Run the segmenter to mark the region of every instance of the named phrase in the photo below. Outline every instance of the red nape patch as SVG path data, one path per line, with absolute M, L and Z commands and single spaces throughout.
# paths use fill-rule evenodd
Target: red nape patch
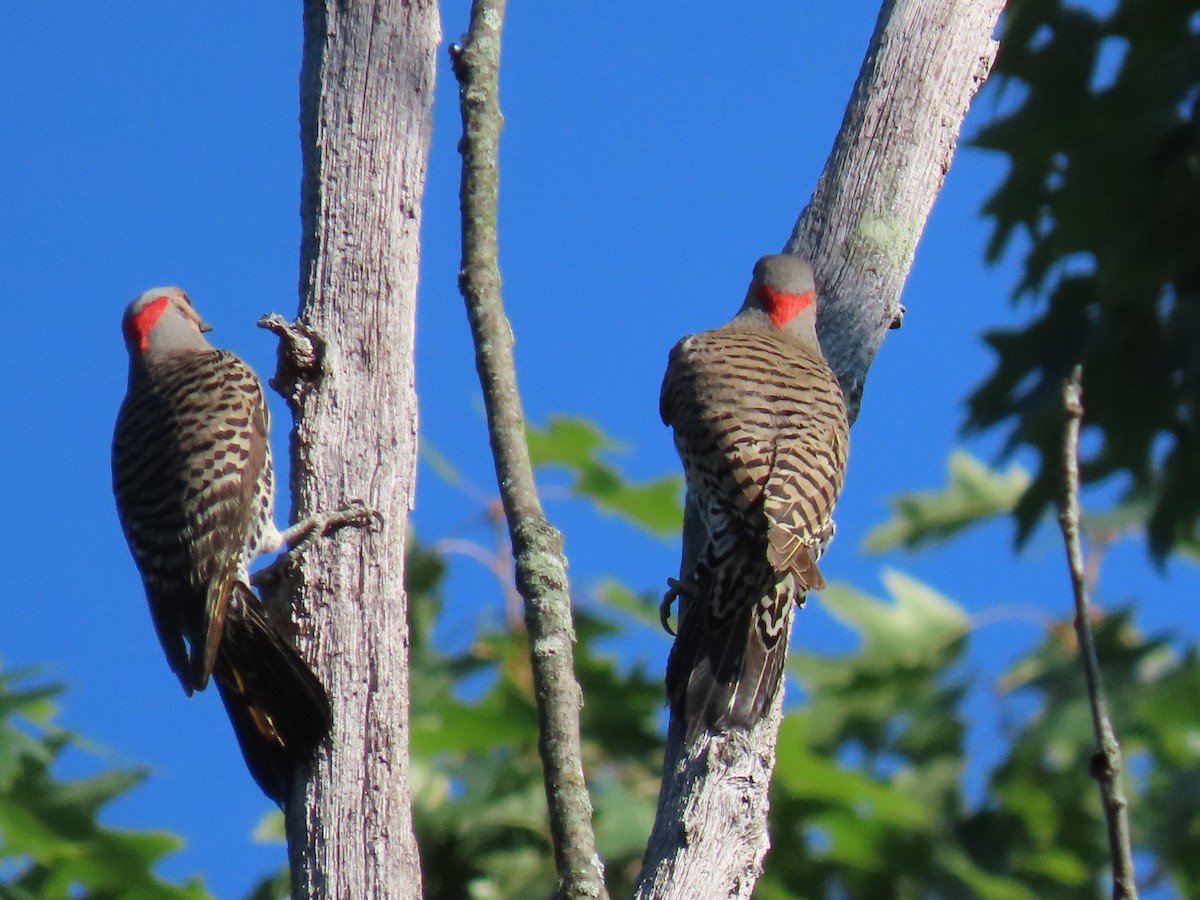
M 809 306 L 814 301 L 814 291 L 808 291 L 802 294 L 792 294 L 765 286 L 759 286 L 759 293 L 768 316 L 776 327 L 782 328 L 800 312 Z
M 169 298 L 165 296 L 160 296 L 144 306 L 134 315 L 126 319 L 123 328 L 126 338 L 132 345 L 136 345 L 139 352 L 143 353 L 148 349 L 150 333 L 164 313 L 169 303 Z

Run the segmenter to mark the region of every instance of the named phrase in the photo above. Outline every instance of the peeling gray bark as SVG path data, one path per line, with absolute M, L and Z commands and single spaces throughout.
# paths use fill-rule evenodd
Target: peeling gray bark
M 770 780 L 775 762 L 777 733 L 781 719 L 782 690 L 768 715 L 749 733 L 734 731 L 699 739 L 691 747 L 684 747 L 682 722 L 673 717 L 669 728 L 663 778 L 656 817 L 636 896 L 640 898 L 751 897 L 770 843 L 767 827 Z
M 852 422 L 857 417 L 867 373 L 887 331 L 900 319 L 899 298 L 928 215 L 950 165 L 961 124 L 973 96 L 986 78 L 999 45 L 991 38 L 1005 0 L 888 0 L 884 5 L 836 142 L 814 194 L 784 249 L 813 263 L 820 298 L 819 335 L 824 353 L 842 385 Z M 683 725 L 673 718 L 668 734 L 659 804 L 636 895 L 640 898 L 750 898 L 769 847 L 767 815 L 783 691 L 771 711 L 751 732 L 700 737 L 691 748 L 683 746 Z
M 285 340 L 275 386 L 287 397 L 296 422 L 291 441 L 293 519 L 359 499 L 379 512 L 382 524 L 378 529 L 347 529 L 314 545 L 301 559 L 292 597 L 306 654 L 331 694 L 335 717 L 332 739 L 288 804 L 287 822 L 294 897 L 385 898 L 421 896 L 419 860 L 413 831 L 409 775 L 408 611 L 403 586 L 406 529 L 415 483 L 417 427 L 413 356 L 421 204 L 432 121 L 435 51 L 441 32 L 434 2 L 305 0 L 301 93 L 302 187 L 301 302 L 296 334 L 311 341 L 309 358 L 296 358 Z

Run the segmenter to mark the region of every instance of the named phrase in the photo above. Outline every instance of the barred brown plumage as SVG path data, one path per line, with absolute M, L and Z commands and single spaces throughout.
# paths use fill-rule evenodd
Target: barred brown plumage
M 724 327 L 683 338 L 672 350 L 660 397 L 661 419 L 672 427 L 687 486 L 681 575 L 663 600 L 664 625 L 673 599 L 680 599 L 678 633 L 667 665 L 667 695 L 676 714 L 685 717 L 689 741 L 701 731 L 751 727 L 768 710 L 781 684 L 792 608 L 810 590 L 825 587 L 816 561 L 833 533 L 832 512 L 842 485 L 848 446 L 848 419 L 839 385 L 821 353 L 816 334 L 815 288 L 810 266 L 794 257 L 778 255 L 759 260 L 742 311 Z
M 248 565 L 257 553 L 277 549 L 285 542 L 273 521 L 273 468 L 268 437 L 268 412 L 261 384 L 253 371 L 232 353 L 212 348 L 202 334 L 207 328 L 179 288 L 161 288 L 146 292 L 128 306 L 123 324 L 130 360 L 129 386 L 116 422 L 112 460 L 114 493 L 123 530 L 142 577 L 155 629 L 170 665 L 188 696 L 215 680 L 252 775 L 267 795 L 282 804 L 289 794 L 296 767 L 309 758 L 330 729 L 332 716 L 325 689 L 289 642 L 269 620 L 250 584 Z

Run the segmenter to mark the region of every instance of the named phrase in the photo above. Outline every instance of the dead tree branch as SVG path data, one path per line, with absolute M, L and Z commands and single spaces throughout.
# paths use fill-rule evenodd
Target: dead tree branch
M 472 5 L 469 30 L 462 46 L 451 47 L 463 121 L 461 203 L 463 260 L 459 279 L 476 349 L 476 363 L 483 391 L 493 458 L 515 558 L 517 586 L 524 600 L 539 718 L 539 743 L 561 898 L 607 898 L 602 867 L 595 849 L 591 805 L 582 770 L 580 727 L 582 696 L 574 672 L 574 634 L 561 534 L 549 524 L 542 509 L 531 465 L 513 359 L 513 336 L 503 308 L 498 260 L 497 215 L 498 184 L 497 153 L 502 121 L 498 98 L 498 75 L 505 0 L 476 0 Z
M 440 30 L 436 5 L 430 0 L 305 0 L 300 127 L 302 147 L 300 312 L 297 323 L 267 320 L 284 342 L 275 387 L 287 398 L 295 420 L 291 443 L 292 521 L 359 499 L 380 512 L 381 528 L 344 531 L 337 541 L 317 541 L 298 563 L 299 577 L 284 597 L 297 614 L 313 666 L 331 694 L 335 717 L 332 739 L 287 807 L 293 897 L 420 898 L 420 863 L 413 831 L 409 771 L 409 712 L 407 600 L 403 587 L 407 520 L 415 486 L 417 402 L 413 385 L 413 350 L 421 203 L 431 130 L 434 69 Z
M 951 162 L 961 124 L 973 96 L 986 78 L 998 47 L 992 36 L 1005 0 L 886 0 L 835 144 L 813 196 L 784 249 L 812 262 L 821 299 L 820 343 L 843 388 L 852 420 L 857 415 L 867 372 L 886 332 L 901 320 L 899 298 L 929 213 Z M 685 750 L 678 721 L 669 730 L 658 810 L 638 888 L 638 898 L 750 897 L 768 847 L 767 809 L 782 698 L 750 734 L 725 733 Z
M 1064 385 L 1063 398 L 1066 420 L 1063 445 L 1064 498 L 1060 518 L 1073 591 L 1075 611 L 1074 621 L 1092 714 L 1096 745 L 1090 768 L 1091 775 L 1098 783 L 1106 818 L 1113 872 L 1113 897 L 1117 900 L 1135 900 L 1137 892 L 1126 798 L 1121 781 L 1123 766 L 1121 750 L 1112 723 L 1105 694 L 1092 630 L 1087 570 L 1085 566 L 1080 536 L 1079 469 L 1079 437 L 1084 413 L 1081 369 L 1077 367 Z

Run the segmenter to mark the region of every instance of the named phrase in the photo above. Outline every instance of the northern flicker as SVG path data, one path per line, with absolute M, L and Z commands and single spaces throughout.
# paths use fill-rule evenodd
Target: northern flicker
M 848 447 L 848 418 L 839 384 L 822 355 L 817 338 L 815 285 L 811 266 L 791 255 L 768 255 L 758 261 L 741 311 L 723 327 L 686 337 L 672 349 L 659 400 L 662 420 L 673 428 L 675 445 L 684 467 L 687 491 L 680 576 L 664 599 L 661 612 L 665 627 L 673 599 L 680 600 L 678 632 L 667 664 L 667 694 L 675 715 L 685 717 L 688 741 L 703 730 L 748 729 L 767 712 L 781 684 L 792 610 L 808 591 L 825 587 L 816 560 L 833 534 L 832 512 L 842 486 Z
M 157 288 L 140 295 L 125 311 L 122 327 L 130 359 L 128 389 L 116 422 L 112 461 L 114 491 L 122 527 L 143 581 L 154 625 L 169 664 L 188 696 L 215 680 L 250 772 L 266 794 L 282 805 L 289 793 L 296 766 L 309 759 L 331 727 L 331 708 L 323 686 L 282 633 L 272 624 L 252 586 L 247 566 L 257 554 L 271 552 L 326 526 L 330 517 L 313 517 L 281 534 L 273 522 L 274 487 L 267 407 L 261 383 L 249 366 L 232 353 L 212 347 L 203 334 L 210 330 L 179 288 Z

